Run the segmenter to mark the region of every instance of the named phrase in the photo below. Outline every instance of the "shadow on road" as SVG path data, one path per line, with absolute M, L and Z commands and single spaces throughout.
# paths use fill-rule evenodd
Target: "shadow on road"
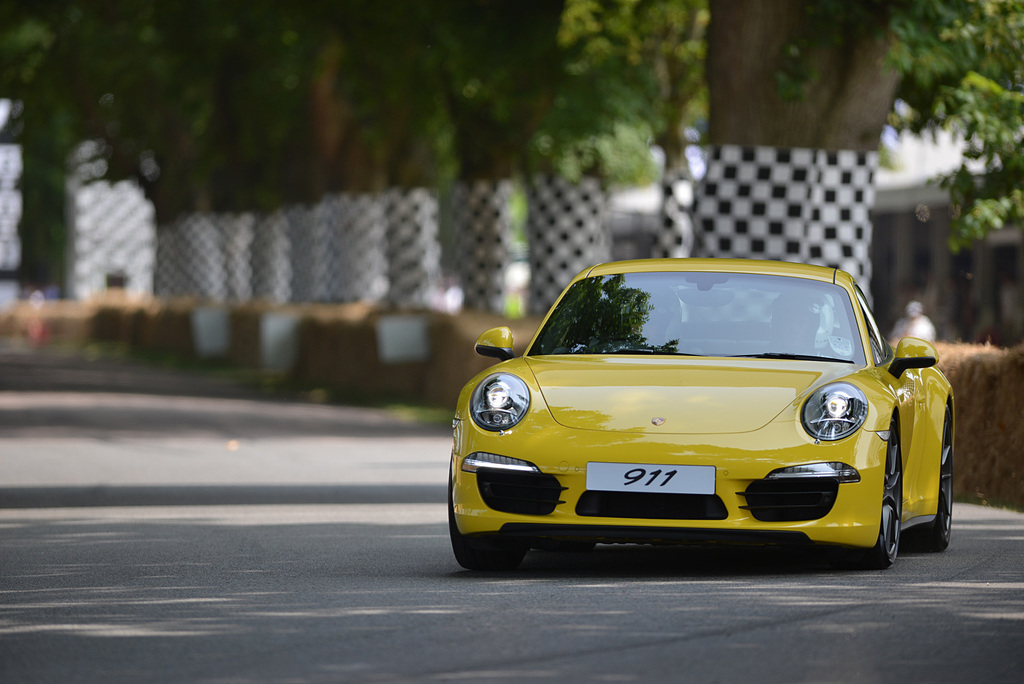
M 259 485 L 203 486 L 121 486 L 45 487 L 12 487 L 0 488 L 0 509 L 183 506 L 301 505 L 348 504 L 431 504 L 444 505 L 445 487 L 443 483 L 436 485 Z
M 264 395 L 254 388 L 232 381 L 195 372 L 158 368 L 123 359 L 95 358 L 79 353 L 44 350 L 19 350 L 0 347 L 0 436 L 23 438 L 50 438 L 71 436 L 96 439 L 168 435 L 176 437 L 203 436 L 230 439 L 242 436 L 253 438 L 298 436 L 309 437 L 437 436 L 448 433 L 446 426 L 421 424 L 401 420 L 382 410 L 328 405 Z

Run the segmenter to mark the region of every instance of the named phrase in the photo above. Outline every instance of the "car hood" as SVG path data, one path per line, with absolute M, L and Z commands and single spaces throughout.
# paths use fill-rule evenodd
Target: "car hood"
M 814 387 L 850 373 L 855 368 L 849 364 L 749 359 L 709 359 L 677 360 L 613 357 L 545 357 L 532 359 L 528 362 L 554 420 L 564 426 L 576 429 L 684 434 L 741 433 L 755 430 L 765 425 Z

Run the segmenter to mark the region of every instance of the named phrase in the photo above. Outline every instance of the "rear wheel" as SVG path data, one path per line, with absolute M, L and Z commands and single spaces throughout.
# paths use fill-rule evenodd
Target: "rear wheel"
M 463 567 L 470 570 L 497 571 L 514 570 L 520 565 L 528 549 L 527 545 L 520 542 L 495 537 L 477 538 L 467 537 L 459 532 L 455 518 L 453 499 L 453 484 L 450 476 L 448 494 L 448 509 L 449 529 L 452 548 L 457 561 Z
M 953 419 L 951 407 L 947 406 L 945 414 L 940 461 L 940 479 L 936 517 L 933 523 L 922 531 L 921 540 L 925 550 L 933 552 L 942 552 L 948 547 L 951 535 L 952 510 L 953 452 Z

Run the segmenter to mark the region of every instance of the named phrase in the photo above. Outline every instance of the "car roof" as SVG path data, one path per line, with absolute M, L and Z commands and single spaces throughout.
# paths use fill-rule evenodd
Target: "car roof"
M 659 272 L 671 271 L 682 272 L 720 272 L 788 276 L 830 282 L 847 284 L 852 283 L 852 276 L 835 268 L 816 265 L 766 260 L 709 258 L 667 258 L 665 259 L 645 259 L 610 262 L 596 265 L 582 272 L 578 277 L 586 277 L 630 273 Z

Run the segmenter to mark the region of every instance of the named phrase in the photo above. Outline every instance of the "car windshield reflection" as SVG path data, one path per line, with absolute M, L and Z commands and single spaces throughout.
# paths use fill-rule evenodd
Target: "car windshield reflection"
M 566 293 L 542 329 L 528 355 L 615 354 L 767 358 L 864 364 L 865 358 L 849 295 L 837 285 L 803 278 L 764 275 L 691 272 L 658 272 L 597 276 L 578 281 Z

